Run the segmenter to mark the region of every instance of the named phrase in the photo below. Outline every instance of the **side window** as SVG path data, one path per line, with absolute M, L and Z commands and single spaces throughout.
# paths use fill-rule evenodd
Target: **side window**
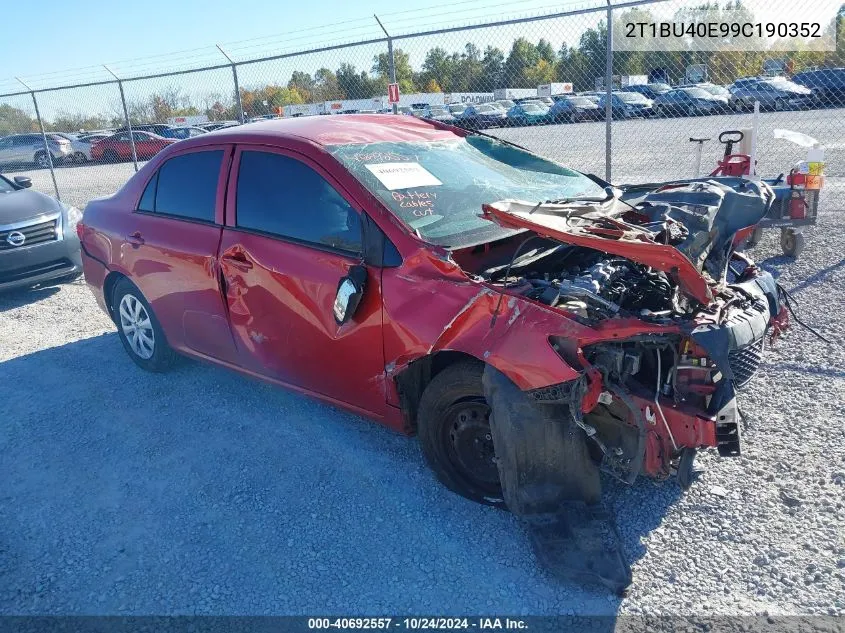
M 211 223 L 215 222 L 216 197 L 223 155 L 223 150 L 215 150 L 189 153 L 169 159 L 162 165 L 146 187 L 138 206 L 138 210 L 147 211 Z
M 298 160 L 278 154 L 254 151 L 246 151 L 241 154 L 236 195 L 236 226 L 309 243 L 324 245 L 358 254 L 362 250 L 360 219 L 358 214 L 330 183 L 318 173 Z
M 158 172 L 156 172 L 147 185 L 138 204 L 138 210 L 142 211 L 153 212 L 155 211 L 155 201 L 158 178 Z
M 137 142 L 145 141 L 149 140 L 149 138 L 147 134 L 143 132 L 133 132 L 132 136 L 134 141 Z

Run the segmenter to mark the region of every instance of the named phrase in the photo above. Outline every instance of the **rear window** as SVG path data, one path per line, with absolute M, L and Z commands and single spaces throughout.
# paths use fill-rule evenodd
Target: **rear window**
M 450 248 L 459 248 L 500 238 L 515 233 L 481 217 L 481 205 L 505 199 L 516 199 L 534 203 L 563 197 L 604 196 L 604 190 L 584 175 L 525 151 L 488 137 L 474 136 L 434 142 L 384 142 L 369 144 L 332 146 L 329 150 L 361 183 L 385 204 L 411 231 L 428 242 Z
M 216 195 L 223 155 L 223 150 L 215 150 L 189 153 L 169 159 L 159 169 L 145 190 L 139 203 L 139 210 L 151 212 L 211 223 L 215 222 Z

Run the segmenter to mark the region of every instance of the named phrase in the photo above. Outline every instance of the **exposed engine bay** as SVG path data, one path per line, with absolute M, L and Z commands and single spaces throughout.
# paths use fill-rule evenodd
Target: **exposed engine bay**
M 664 318 L 685 312 L 687 302 L 678 292 L 677 286 L 664 273 L 619 257 L 610 256 L 588 249 L 577 247 L 560 246 L 552 248 L 552 253 L 529 253 L 530 263 L 516 262 L 510 267 L 511 276 L 505 278 L 502 270 L 487 271 L 483 273 L 490 281 L 499 282 L 533 300 L 568 311 L 584 319 L 595 320 L 616 316 L 633 315 L 643 318 Z

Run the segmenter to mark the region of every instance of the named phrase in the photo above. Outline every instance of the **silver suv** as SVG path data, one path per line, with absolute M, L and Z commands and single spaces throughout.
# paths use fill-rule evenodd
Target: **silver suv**
M 41 134 L 16 134 L 0 139 L 0 167 L 11 167 L 35 165 L 42 168 L 49 168 L 49 159 L 44 147 L 43 139 Z M 55 166 L 73 155 L 73 151 L 70 141 L 56 134 L 47 134 L 47 144 Z

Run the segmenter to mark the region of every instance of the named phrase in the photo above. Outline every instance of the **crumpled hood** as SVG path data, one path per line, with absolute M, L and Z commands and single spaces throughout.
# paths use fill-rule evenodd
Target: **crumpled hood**
M 482 206 L 483 216 L 505 227 L 528 229 L 546 237 L 620 256 L 665 272 L 672 277 L 686 295 L 706 305 L 713 300 L 711 282 L 723 282 L 737 231 L 755 225 L 767 212 L 774 198 L 771 188 L 761 182 L 742 181 L 731 186 L 714 179 L 687 181 L 627 188 L 623 197 L 637 203 L 636 213 L 642 219 L 636 222 L 630 217 L 632 209 L 618 200 L 598 205 L 575 202 L 559 204 L 549 203 L 534 205 L 521 201 L 505 200 Z M 682 242 L 662 243 L 656 238 L 679 224 L 688 231 Z

